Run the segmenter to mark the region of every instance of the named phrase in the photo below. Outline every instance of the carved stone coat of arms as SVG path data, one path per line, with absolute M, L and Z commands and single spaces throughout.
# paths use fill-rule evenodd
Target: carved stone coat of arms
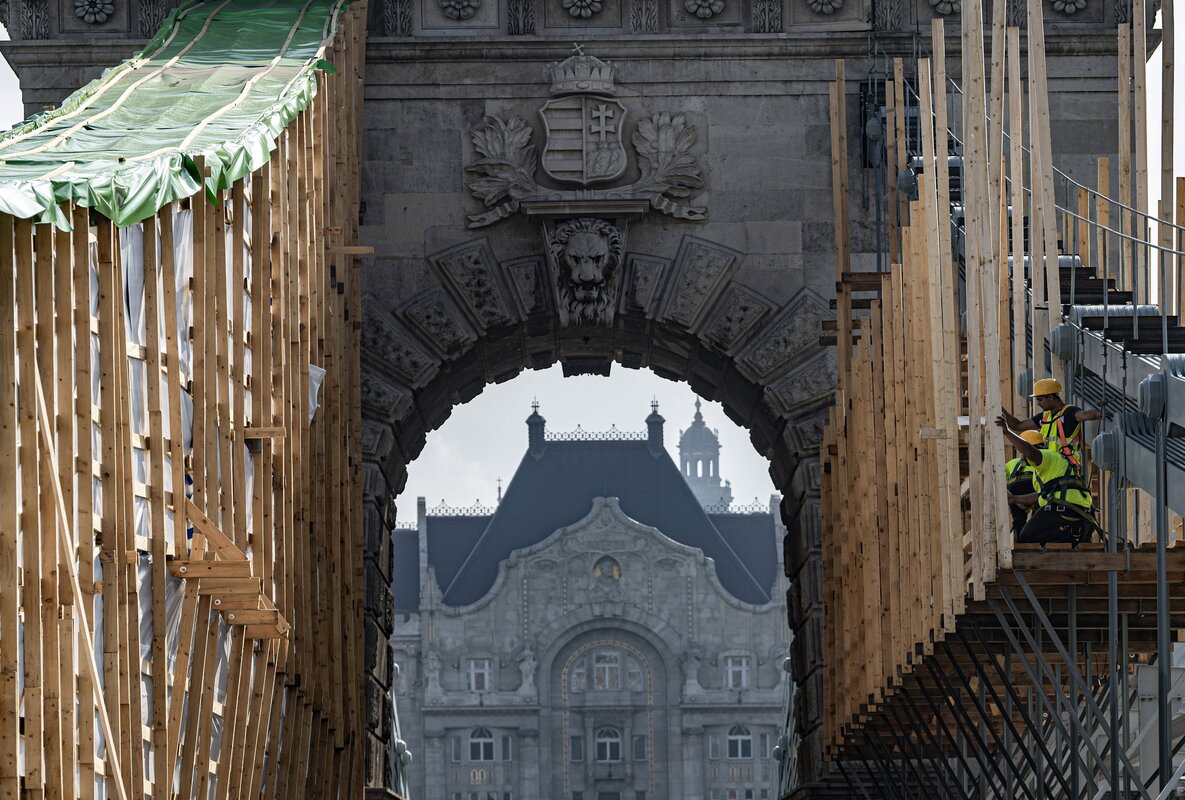
M 618 179 L 625 172 L 627 160 L 621 134 L 626 111 L 625 107 L 615 99 L 590 95 L 575 95 L 549 100 L 540 111 L 547 135 L 541 161 L 544 171 L 554 179 L 561 182 L 573 182 L 585 185 Z
M 679 219 L 703 221 L 707 209 L 684 203 L 704 186 L 697 160 L 691 153 L 698 136 L 683 114 L 657 113 L 639 120 L 630 137 L 640 178 L 627 186 L 606 186 L 626 174 L 630 156 L 625 144 L 627 109 L 616 97 L 613 65 L 579 51 L 574 55 L 550 68 L 552 98 L 539 110 L 546 138 L 537 161 L 532 129 L 522 117 L 489 117 L 469 135 L 480 158 L 465 168 L 473 177 L 467 187 L 490 210 L 469 217 L 471 228 L 484 227 L 519 211 L 524 204 L 557 202 L 642 201 L 648 208 Z M 540 185 L 534 177 L 539 166 L 555 183 L 575 185 L 583 188 L 563 190 Z

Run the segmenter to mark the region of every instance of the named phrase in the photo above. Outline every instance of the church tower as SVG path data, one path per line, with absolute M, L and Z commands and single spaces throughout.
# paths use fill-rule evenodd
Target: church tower
M 701 505 L 705 507 L 722 506 L 726 507 L 732 502 L 732 491 L 728 481 L 722 482 L 719 473 L 719 460 L 720 446 L 717 433 L 705 425 L 700 408 L 700 402 L 697 398 L 695 405 L 696 410 L 691 426 L 680 434 L 679 451 L 681 472 Z

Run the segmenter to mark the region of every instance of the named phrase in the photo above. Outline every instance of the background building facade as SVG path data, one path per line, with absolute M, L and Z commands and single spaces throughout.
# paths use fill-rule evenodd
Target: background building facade
M 706 513 L 662 444 L 662 418 L 653 412 L 645 434 L 616 434 L 616 439 L 549 435 L 537 411 L 528 421 L 528 452 L 493 514 L 430 515 L 421 502 L 417 528 L 394 531 L 397 625 L 392 647 L 400 675 L 396 693 L 403 736 L 414 755 L 410 773 L 412 795 L 430 800 L 655 800 L 663 799 L 762 800 L 773 796 L 777 764 L 769 757 L 780 734 L 789 682 L 786 670 L 785 585 L 779 554 L 780 532 L 773 513 Z

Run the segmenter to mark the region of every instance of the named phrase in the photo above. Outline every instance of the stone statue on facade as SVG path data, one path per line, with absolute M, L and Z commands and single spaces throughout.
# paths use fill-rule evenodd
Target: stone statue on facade
M 517 660 L 521 678 L 521 682 L 517 692 L 526 702 L 534 702 L 537 698 L 537 690 L 535 682 L 535 674 L 538 664 L 533 650 L 528 646 L 521 651 Z
M 427 650 L 424 655 L 425 695 L 426 703 L 440 703 L 444 698 L 444 691 L 440 683 L 441 662 L 439 656 L 432 650 Z

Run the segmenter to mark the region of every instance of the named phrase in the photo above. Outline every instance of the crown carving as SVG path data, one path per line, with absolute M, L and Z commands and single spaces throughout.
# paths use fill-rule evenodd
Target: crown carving
M 579 52 L 561 62 L 549 65 L 548 69 L 552 79 L 551 94 L 554 96 L 577 93 L 590 93 L 608 95 L 615 94 L 614 78 L 615 66 L 595 57 Z

